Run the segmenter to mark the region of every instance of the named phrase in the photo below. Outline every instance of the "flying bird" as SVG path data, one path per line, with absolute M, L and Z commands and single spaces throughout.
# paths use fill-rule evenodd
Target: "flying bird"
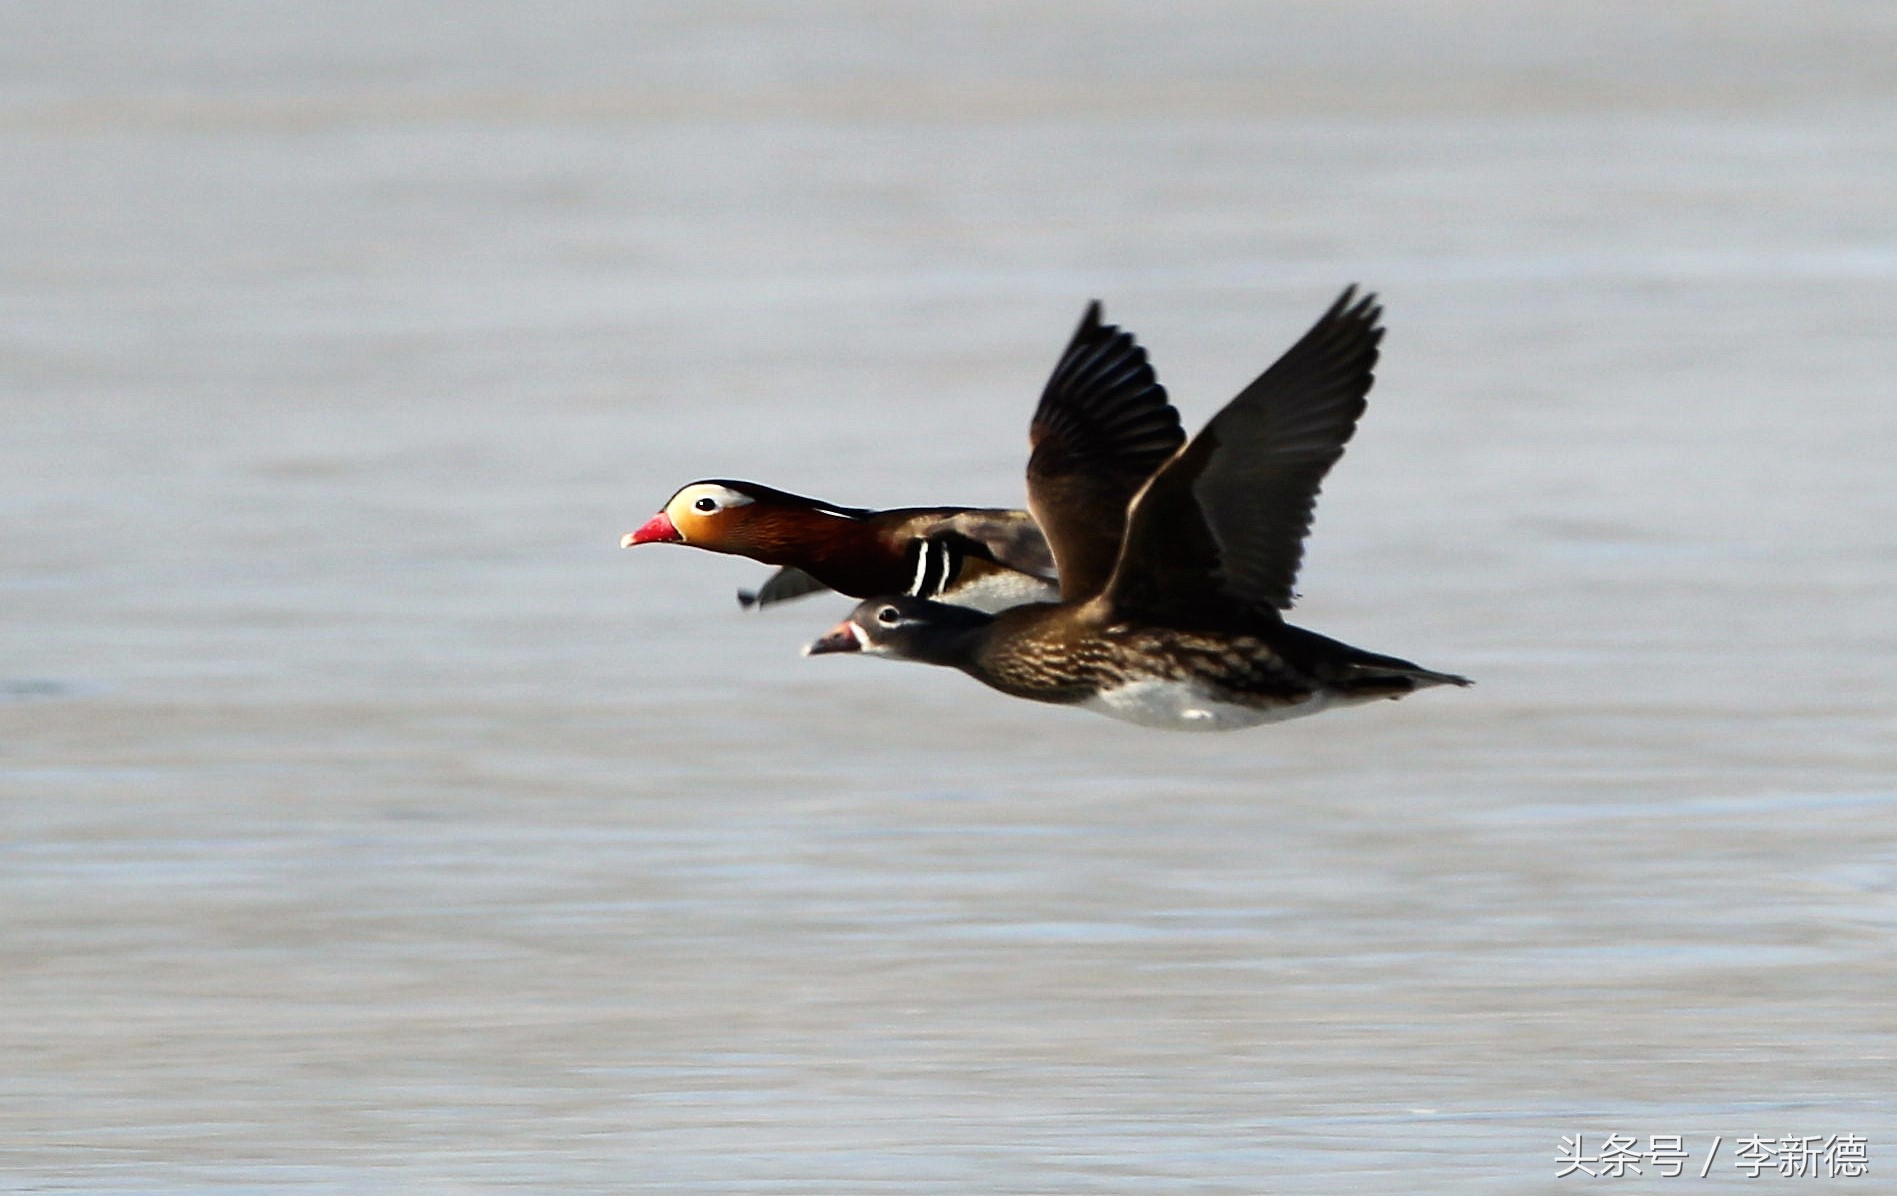
M 827 589 L 858 597 L 906 593 L 989 611 L 1057 597 L 1054 556 L 1034 518 L 1026 511 L 967 507 L 923 507 L 874 510 L 836 505 L 746 481 L 707 478 L 684 486 L 644 525 L 622 537 L 623 548 L 652 543 L 677 543 L 781 566 L 758 591 L 739 591 L 742 605 L 765 605 Z M 1064 437 L 1068 453 L 1053 484 L 1072 484 L 1106 512 L 1085 529 L 1070 529 L 1072 568 L 1097 571 L 1116 552 L 1128 499 L 1185 441 L 1184 427 L 1133 335 L 1103 321 L 1099 303 L 1089 307 L 1044 388 L 1043 409 L 1089 411 L 1097 422 Z
M 1175 730 L 1232 730 L 1406 694 L 1434 685 L 1469 685 L 1468 679 L 1347 645 L 1285 622 L 1321 482 L 1340 456 L 1366 406 L 1383 332 L 1377 300 L 1348 288 L 1305 335 L 1218 413 L 1195 438 L 1136 481 L 1132 460 L 1102 448 L 1132 440 L 1141 419 L 1097 388 L 1048 389 L 1030 423 L 1029 506 L 1047 537 L 1060 579 L 1060 600 L 1019 605 L 991 614 L 895 593 L 862 601 L 845 621 L 806 648 L 806 654 L 865 653 L 955 668 L 1006 694 L 1030 700 L 1076 706 L 1140 725 Z

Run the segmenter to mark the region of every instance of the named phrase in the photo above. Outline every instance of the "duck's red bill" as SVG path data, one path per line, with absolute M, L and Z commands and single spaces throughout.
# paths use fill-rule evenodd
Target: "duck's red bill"
M 804 648 L 805 656 L 847 652 L 860 652 L 863 646 L 860 634 L 853 622 L 845 621 Z
M 666 512 L 661 511 L 636 530 L 625 535 L 621 542 L 623 548 L 629 548 L 640 544 L 656 542 L 678 542 L 683 538 Z

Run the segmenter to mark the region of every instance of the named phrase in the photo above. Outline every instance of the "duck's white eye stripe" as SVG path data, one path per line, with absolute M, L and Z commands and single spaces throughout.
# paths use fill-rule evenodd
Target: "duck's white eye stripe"
M 700 484 L 688 487 L 679 493 L 678 500 L 691 509 L 708 513 L 716 510 L 733 508 L 753 503 L 754 498 L 726 487 L 712 484 Z

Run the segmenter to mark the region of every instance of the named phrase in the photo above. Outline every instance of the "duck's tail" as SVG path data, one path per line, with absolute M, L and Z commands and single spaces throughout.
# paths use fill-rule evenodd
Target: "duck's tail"
M 1365 653 L 1371 661 L 1351 661 L 1342 666 L 1328 682 L 1343 692 L 1363 697 L 1385 697 L 1396 698 L 1419 689 L 1440 685 L 1469 686 L 1474 682 L 1467 677 L 1427 669 L 1399 659 Z
M 1474 681 L 1464 676 L 1428 669 L 1403 659 L 1370 652 L 1297 628 L 1286 626 L 1285 631 L 1295 633 L 1295 650 L 1302 649 L 1299 655 L 1309 654 L 1307 660 L 1299 662 L 1325 682 L 1343 693 L 1362 698 L 1383 697 L 1396 698 L 1419 689 L 1440 685 L 1470 686 Z

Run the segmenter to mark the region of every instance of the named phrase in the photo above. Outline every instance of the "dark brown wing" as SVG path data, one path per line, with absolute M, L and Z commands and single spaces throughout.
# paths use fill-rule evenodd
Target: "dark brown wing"
M 892 548 L 909 555 L 919 541 L 946 536 L 960 537 L 973 555 L 1023 573 L 1050 580 L 1055 576 L 1054 560 L 1044 536 L 1030 513 L 1018 509 L 940 507 L 936 508 L 896 508 L 877 513 L 868 521 Z
M 755 592 L 741 589 L 737 592 L 738 600 L 743 608 L 762 607 L 823 591 L 829 588 L 802 570 L 791 566 L 778 568 Z
M 976 542 L 985 547 L 988 558 L 1001 565 L 1045 579 L 1055 578 L 1055 562 L 1045 537 L 1032 516 L 1026 511 L 998 509 L 970 509 L 956 514 L 942 521 L 930 534 L 954 533 Z
M 1058 569 L 1063 601 L 1091 597 L 1105 585 L 1120 549 L 1129 501 L 1186 440 L 1179 418 L 1133 335 L 1101 322 L 1101 306 L 1092 302 L 1048 382 L 1031 423 L 1027 484 L 1029 507 L 1046 536 Z
M 1347 290 L 1304 337 L 1222 410 L 1134 501 L 1121 557 L 1104 595 L 1114 616 L 1133 615 L 1180 624 L 1215 624 L 1256 618 L 1269 608 L 1288 609 L 1321 480 L 1340 456 L 1364 409 L 1381 338 L 1381 310 L 1373 294 L 1357 298 L 1355 286 Z

